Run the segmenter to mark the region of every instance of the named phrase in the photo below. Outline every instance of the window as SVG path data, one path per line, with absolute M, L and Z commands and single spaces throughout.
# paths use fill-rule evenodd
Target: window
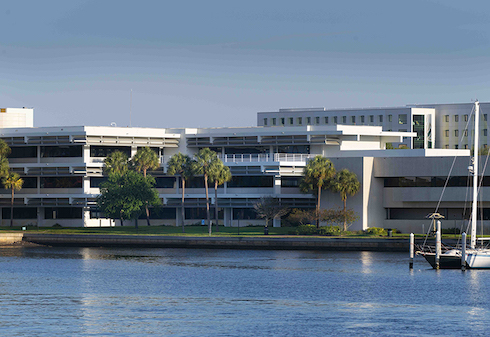
M 455 137 L 459 137 L 459 130 L 454 130 L 454 135 Z
M 16 219 L 37 219 L 37 208 L 35 207 L 24 207 L 20 208 L 15 207 L 13 210 L 13 218 Z M 2 208 L 2 218 L 5 219 L 10 219 L 11 215 L 11 211 L 10 207 L 8 208 Z
M 274 176 L 233 176 L 231 181 L 227 183 L 227 187 L 231 188 L 235 188 L 237 187 L 241 188 L 258 187 L 273 187 L 274 181 Z
M 364 124 L 365 122 L 365 116 L 360 116 L 360 123 Z
M 455 115 L 454 117 L 454 121 L 457 122 L 459 122 L 459 115 Z
M 449 122 L 449 115 L 445 115 L 444 118 L 445 122 Z
M 334 119 L 334 124 L 338 124 L 337 116 L 335 116 Z
M 484 121 L 487 121 L 487 114 L 485 114 L 483 115 L 484 119 L 483 117 Z
M 464 130 L 464 135 L 463 133 L 464 137 L 466 137 L 468 136 L 468 130 Z
M 9 159 L 12 158 L 36 158 L 37 156 L 37 147 L 35 146 L 30 146 L 20 147 L 12 146 L 11 148 L 11 152 L 8 157 Z
M 90 156 L 93 157 L 105 157 L 109 156 L 112 152 L 118 151 L 122 152 L 127 155 L 126 156 L 130 157 L 131 155 L 131 147 L 127 146 L 90 146 Z
M 455 145 L 454 148 L 457 149 L 460 147 L 457 145 Z
M 280 121 L 281 121 L 281 125 L 285 125 L 285 118 L 281 118 Z
M 267 118 L 264 118 L 263 123 L 264 126 L 267 126 Z
M 398 124 L 407 124 L 407 114 L 401 114 L 397 117 L 399 118 Z
M 82 188 L 82 177 L 71 177 L 67 176 L 69 177 L 41 177 L 41 188 Z
M 345 124 L 347 123 L 347 118 L 348 117 L 344 116 L 342 118 L 342 123 Z
M 290 117 L 289 120 L 289 124 L 292 125 L 294 124 L 294 121 L 292 117 Z
M 93 188 L 99 188 L 101 183 L 108 181 L 108 177 L 90 177 L 90 187 Z
M 82 208 L 80 207 L 46 207 L 45 210 L 45 219 L 81 219 L 82 217 Z
M 329 123 L 329 118 L 328 117 L 324 117 L 324 121 L 326 125 L 327 124 Z
M 156 177 L 155 180 L 155 188 L 175 188 L 176 177 Z
M 466 113 L 464 116 L 464 121 L 467 122 L 468 120 L 468 116 Z
M 483 136 L 485 136 L 486 138 L 487 134 L 487 129 L 483 129 Z
M 382 115 L 377 116 L 379 117 L 379 123 L 383 123 L 383 115 Z
M 297 118 L 297 123 L 298 125 L 302 125 L 302 118 L 300 117 Z
M 449 130 L 445 130 L 445 137 L 449 137 Z
M 276 118 L 272 118 L 272 125 L 275 126 L 276 124 Z
M 318 124 L 316 125 L 320 124 L 320 117 L 315 117 L 315 124 Z
M 285 176 L 281 177 L 281 187 L 299 187 L 301 177 L 288 177 Z
M 449 149 L 449 145 L 445 145 L 444 147 L 445 149 Z
M 307 125 L 311 125 L 311 117 L 307 117 Z
M 390 115 L 392 114 L 388 115 L 388 122 L 392 122 L 392 115 Z
M 374 115 L 370 115 L 369 117 L 369 121 L 370 123 L 374 123 Z
M 82 157 L 82 146 L 41 146 L 41 157 L 45 158 L 48 157 Z
M 37 188 L 37 177 L 21 177 L 24 182 L 22 186 L 23 189 L 28 188 Z
M 352 124 L 356 124 L 356 117 L 355 116 L 351 116 L 351 122 Z
M 464 149 L 468 149 L 468 144 L 465 144 L 464 147 Z

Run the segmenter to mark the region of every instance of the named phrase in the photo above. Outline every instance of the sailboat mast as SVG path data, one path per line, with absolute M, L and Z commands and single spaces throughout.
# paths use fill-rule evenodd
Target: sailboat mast
M 477 210 L 478 188 L 478 167 L 479 135 L 479 119 L 480 115 L 479 106 L 479 102 L 475 100 L 475 112 L 474 121 L 475 119 L 474 128 L 474 146 L 473 169 L 473 199 L 471 220 L 471 236 L 470 247 L 475 249 L 476 243 L 476 238 L 477 216 Z

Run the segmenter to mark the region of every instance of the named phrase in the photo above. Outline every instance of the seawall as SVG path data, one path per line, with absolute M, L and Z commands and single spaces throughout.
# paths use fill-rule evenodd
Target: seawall
M 168 236 L 146 236 L 124 235 L 91 235 L 57 234 L 24 233 L 23 240 L 27 242 L 50 246 L 102 247 L 137 247 L 160 248 L 198 248 L 221 249 L 266 249 L 289 250 L 320 250 L 343 251 L 409 251 L 409 239 L 383 238 L 340 238 L 276 237 L 190 237 Z
M 11 245 L 18 244 L 22 242 L 23 240 L 23 233 L 15 232 L 10 233 L 6 232 L 8 233 L 0 233 L 0 246 Z

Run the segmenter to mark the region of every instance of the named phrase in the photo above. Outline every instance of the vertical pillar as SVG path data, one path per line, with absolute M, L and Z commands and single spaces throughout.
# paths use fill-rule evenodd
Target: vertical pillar
M 274 195 L 280 195 L 281 193 L 281 177 L 282 176 L 278 175 L 274 177 Z
M 230 208 L 223 208 L 224 216 L 224 226 L 227 227 L 231 227 L 232 215 L 232 209 Z
M 89 227 L 90 223 L 90 208 L 86 207 L 83 207 L 82 211 L 82 215 L 83 227 Z
M 181 225 L 182 216 L 181 212 L 181 208 L 180 206 L 176 208 L 176 219 L 175 217 L 176 225 L 177 227 Z
M 413 265 L 414 251 L 414 235 L 412 232 L 410 235 L 410 246 L 409 251 L 410 257 L 409 268 L 412 269 L 413 269 Z
M 42 227 L 43 225 L 43 223 L 44 217 L 42 213 L 43 209 L 42 207 L 37 207 L 37 227 Z
M 467 241 L 466 243 L 467 237 L 467 235 L 464 231 L 462 234 L 462 246 L 461 263 L 461 270 L 464 271 L 466 270 L 466 247 Z
M 273 227 L 281 227 L 281 219 L 279 218 L 274 218 L 273 221 Z

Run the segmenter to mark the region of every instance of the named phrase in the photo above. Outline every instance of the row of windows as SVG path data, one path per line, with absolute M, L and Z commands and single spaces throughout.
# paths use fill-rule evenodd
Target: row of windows
M 391 177 L 384 179 L 384 187 L 444 187 L 446 182 L 447 177 Z M 467 177 L 463 176 L 457 176 L 448 178 L 447 187 L 461 187 L 472 186 L 472 180 Z M 490 176 L 484 176 L 482 182 L 482 186 L 490 186 Z
M 270 126 L 297 125 L 303 125 L 303 121 L 307 125 L 312 125 L 329 124 L 330 121 L 333 124 L 339 124 L 339 116 L 333 116 L 329 118 L 329 116 L 325 116 L 323 117 L 296 117 L 296 124 L 294 117 L 268 118 L 264 118 L 263 121 L 264 126 L 269 126 L 269 120 L 270 122 Z M 342 124 L 362 124 L 368 123 L 372 124 L 375 123 L 375 115 L 371 115 L 367 116 L 362 115 L 362 116 L 342 116 L 340 120 Z M 408 114 L 399 114 L 398 117 L 398 123 L 403 125 L 408 123 Z M 384 120 L 384 115 L 378 115 L 376 119 L 378 124 L 382 124 Z M 387 115 L 388 122 L 393 122 L 393 115 L 389 114 L 391 115 Z
M 82 219 L 83 212 L 81 207 L 45 207 L 44 210 L 44 219 Z M 20 208 L 13 208 L 13 219 L 37 219 L 37 208 L 33 207 L 24 207 Z M 11 207 L 7 208 L 2 208 L 2 219 L 10 219 L 11 215 Z
M 52 158 L 83 157 L 83 146 L 79 145 L 73 146 L 40 146 L 40 158 Z M 108 157 L 112 152 L 117 151 L 123 152 L 125 154 L 129 157 L 131 156 L 131 147 L 125 146 L 90 146 L 90 157 Z M 12 146 L 9 158 L 37 158 L 37 146 Z M 160 152 L 160 148 L 154 147 L 150 148 L 158 154 L 162 151 L 163 156 L 163 148 Z
M 460 133 L 458 129 L 457 129 L 453 131 L 453 133 L 455 137 L 459 137 Z M 486 137 L 488 133 L 487 129 L 483 129 L 482 132 L 483 136 L 485 136 Z M 450 135 L 450 130 L 445 130 L 445 137 L 449 137 Z M 468 136 L 468 130 L 464 130 L 462 133 L 463 136 L 466 137 Z M 472 134 L 473 136 L 473 131 Z
M 444 117 L 444 121 L 447 122 L 451 121 L 450 120 L 450 115 L 445 115 Z M 453 116 L 454 122 L 459 122 L 459 115 L 455 115 Z M 464 115 L 463 116 L 463 120 L 464 122 L 468 122 L 468 120 L 469 116 L 466 114 Z M 483 120 L 486 121 L 487 121 L 487 114 L 484 114 L 483 116 Z

